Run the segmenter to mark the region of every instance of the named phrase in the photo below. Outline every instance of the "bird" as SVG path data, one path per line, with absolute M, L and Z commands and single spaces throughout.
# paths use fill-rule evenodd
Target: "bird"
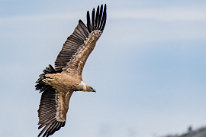
M 41 130 L 37 137 L 47 137 L 53 134 L 61 128 L 65 126 L 67 111 L 68 113 L 70 99 L 75 90 L 76 91 L 97 92 L 92 86 L 88 85 L 83 81 L 82 76 L 82 72 L 87 59 L 90 54 L 93 50 L 95 46 L 97 41 L 100 37 L 104 30 L 107 18 L 107 5 L 103 4 L 92 10 L 91 16 L 88 10 L 86 16 L 87 22 L 86 26 L 81 19 L 78 22 L 78 24 L 71 35 L 67 39 L 63 45 L 61 50 L 58 55 L 54 64 L 54 67 L 50 65 L 44 69 L 42 74 L 40 74 L 35 86 L 36 90 L 40 90 L 41 96 L 40 103 L 38 111 L 38 116 L 39 120 L 38 125 L 39 125 L 38 129 L 42 129 Z

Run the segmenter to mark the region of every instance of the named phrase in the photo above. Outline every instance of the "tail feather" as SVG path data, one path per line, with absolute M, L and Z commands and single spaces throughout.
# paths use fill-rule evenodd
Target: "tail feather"
M 38 84 L 35 85 L 36 89 L 36 90 L 40 90 L 40 92 L 42 92 L 46 90 L 52 86 L 46 85 L 44 84 L 43 79 L 45 79 L 45 75 L 48 74 L 56 73 L 56 71 L 50 64 L 47 68 L 46 66 L 46 69 L 44 69 L 42 74 L 39 75 L 39 79 L 35 82 Z

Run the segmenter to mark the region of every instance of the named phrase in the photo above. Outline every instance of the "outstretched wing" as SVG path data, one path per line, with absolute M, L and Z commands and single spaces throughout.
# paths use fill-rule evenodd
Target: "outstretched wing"
M 64 44 L 62 49 L 57 57 L 57 58 L 55 62 L 55 70 L 58 71 L 68 70 L 70 71 L 72 70 L 76 72 L 81 75 L 84 65 L 90 53 L 91 53 L 95 46 L 96 42 L 101 35 L 104 29 L 106 22 L 107 15 L 106 14 L 106 3 L 105 6 L 101 5 L 101 7 L 98 6 L 96 11 L 96 13 L 94 8 L 92 12 L 92 17 L 90 20 L 90 15 L 88 10 L 87 15 L 87 26 L 80 20 L 79 19 L 79 23 L 72 34 L 72 35 L 69 36 Z
M 39 129 L 43 128 L 39 134 L 38 137 L 40 137 L 42 134 L 42 137 L 47 137 L 50 135 L 51 135 L 62 127 L 64 127 L 66 119 L 66 115 L 69 107 L 69 101 L 73 91 L 70 91 L 66 93 L 64 92 L 59 92 L 54 89 L 55 88 L 49 87 L 48 88 L 44 90 L 42 94 L 39 108 L 38 113 L 39 121 L 38 125 L 39 125 L 38 129 Z

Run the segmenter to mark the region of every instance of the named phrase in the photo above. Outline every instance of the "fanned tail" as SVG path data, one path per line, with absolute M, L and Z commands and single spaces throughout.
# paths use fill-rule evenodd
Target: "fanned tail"
M 39 79 L 35 82 L 38 84 L 35 85 L 36 89 L 36 90 L 40 90 L 40 92 L 42 92 L 48 89 L 49 88 L 51 88 L 51 86 L 47 85 L 44 84 L 43 79 L 45 79 L 45 75 L 48 74 L 57 73 L 57 72 L 50 64 L 47 68 L 46 66 L 46 69 L 44 69 L 42 74 L 39 75 Z

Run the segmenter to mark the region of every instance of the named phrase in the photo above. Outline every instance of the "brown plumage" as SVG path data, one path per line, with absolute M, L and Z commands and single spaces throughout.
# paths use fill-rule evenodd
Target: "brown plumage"
M 38 122 L 39 128 L 37 129 L 42 129 L 38 136 L 47 137 L 51 135 L 65 125 L 66 119 L 66 115 L 69 108 L 69 104 L 70 98 L 74 91 L 81 91 L 96 92 L 91 86 L 85 84 L 82 80 L 82 71 L 86 61 L 88 57 L 94 48 L 98 39 L 101 35 L 104 29 L 106 22 L 107 15 L 106 14 L 106 4 L 97 7 L 96 12 L 93 8 L 92 12 L 91 20 L 90 18 L 89 10 L 87 13 L 87 27 L 80 19 L 77 26 L 72 34 L 68 37 L 56 59 L 55 64 L 55 69 L 50 65 L 45 69 L 36 82 L 36 90 L 40 90 L 42 94 L 38 111 L 39 123 Z

